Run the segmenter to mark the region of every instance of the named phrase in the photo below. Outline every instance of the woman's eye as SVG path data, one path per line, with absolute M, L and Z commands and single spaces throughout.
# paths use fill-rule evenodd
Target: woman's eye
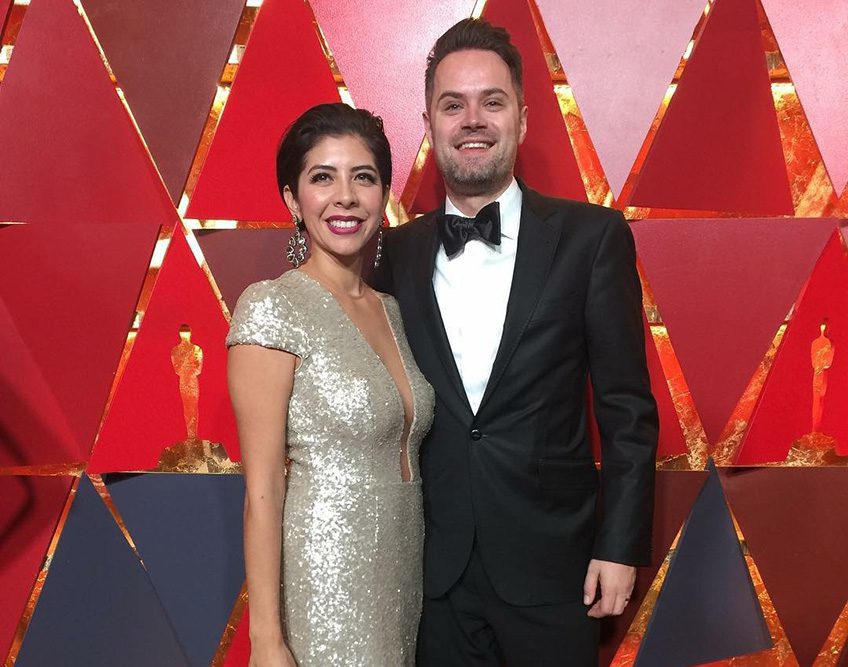
M 376 183 L 376 179 L 374 175 L 370 173 L 365 172 L 361 172 L 356 175 L 355 179 L 363 181 L 372 184 Z
M 313 174 L 310 179 L 310 183 L 315 183 L 324 182 L 330 179 L 330 175 L 325 172 L 318 172 Z

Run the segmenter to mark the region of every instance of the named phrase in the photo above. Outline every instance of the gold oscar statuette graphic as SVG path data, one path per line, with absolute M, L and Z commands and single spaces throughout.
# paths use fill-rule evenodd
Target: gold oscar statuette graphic
M 836 439 L 821 431 L 824 412 L 829 372 L 833 364 L 836 352 L 835 344 L 828 336 L 828 320 L 824 319 L 819 326 L 819 334 L 812 342 L 810 348 L 810 356 L 812 371 L 812 394 L 811 431 L 793 443 L 786 460 L 784 464 L 792 466 L 812 466 L 831 465 L 845 463 L 846 459 L 837 455 L 835 451 Z
M 198 434 L 200 382 L 203 366 L 203 349 L 192 341 L 191 327 L 187 324 L 182 324 L 179 329 L 179 341 L 170 351 L 171 363 L 178 383 L 186 429 L 186 439 L 166 448 L 161 452 L 156 471 L 165 472 L 184 472 L 211 473 L 240 472 L 240 465 L 232 462 L 221 444 L 199 439 Z

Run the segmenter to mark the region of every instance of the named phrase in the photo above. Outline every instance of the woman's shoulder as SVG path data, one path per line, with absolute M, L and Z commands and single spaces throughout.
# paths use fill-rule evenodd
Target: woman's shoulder
M 274 304 L 285 310 L 296 310 L 304 304 L 308 286 L 297 271 L 287 271 L 276 278 L 259 280 L 247 286 L 238 300 L 239 304 L 252 305 L 263 302 L 269 305 Z

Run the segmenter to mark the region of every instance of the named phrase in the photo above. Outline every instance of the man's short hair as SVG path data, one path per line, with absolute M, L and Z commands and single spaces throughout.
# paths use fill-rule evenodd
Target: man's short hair
M 522 61 L 519 51 L 511 42 L 509 33 L 503 28 L 494 26 L 486 20 L 469 18 L 456 23 L 438 38 L 428 56 L 425 74 L 425 102 L 428 110 L 432 100 L 435 72 L 438 65 L 443 59 L 452 53 L 465 50 L 482 50 L 494 52 L 502 59 L 509 69 L 513 85 L 517 94 L 519 103 L 523 105 L 523 84 Z

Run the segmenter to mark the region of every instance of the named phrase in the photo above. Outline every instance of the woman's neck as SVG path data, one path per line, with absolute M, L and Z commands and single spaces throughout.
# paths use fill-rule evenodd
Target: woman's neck
M 305 272 L 320 282 L 328 289 L 336 295 L 352 298 L 360 298 L 365 294 L 366 286 L 361 277 L 362 259 L 361 254 L 351 258 L 339 258 L 319 251 L 314 253 L 302 266 L 300 270 Z

